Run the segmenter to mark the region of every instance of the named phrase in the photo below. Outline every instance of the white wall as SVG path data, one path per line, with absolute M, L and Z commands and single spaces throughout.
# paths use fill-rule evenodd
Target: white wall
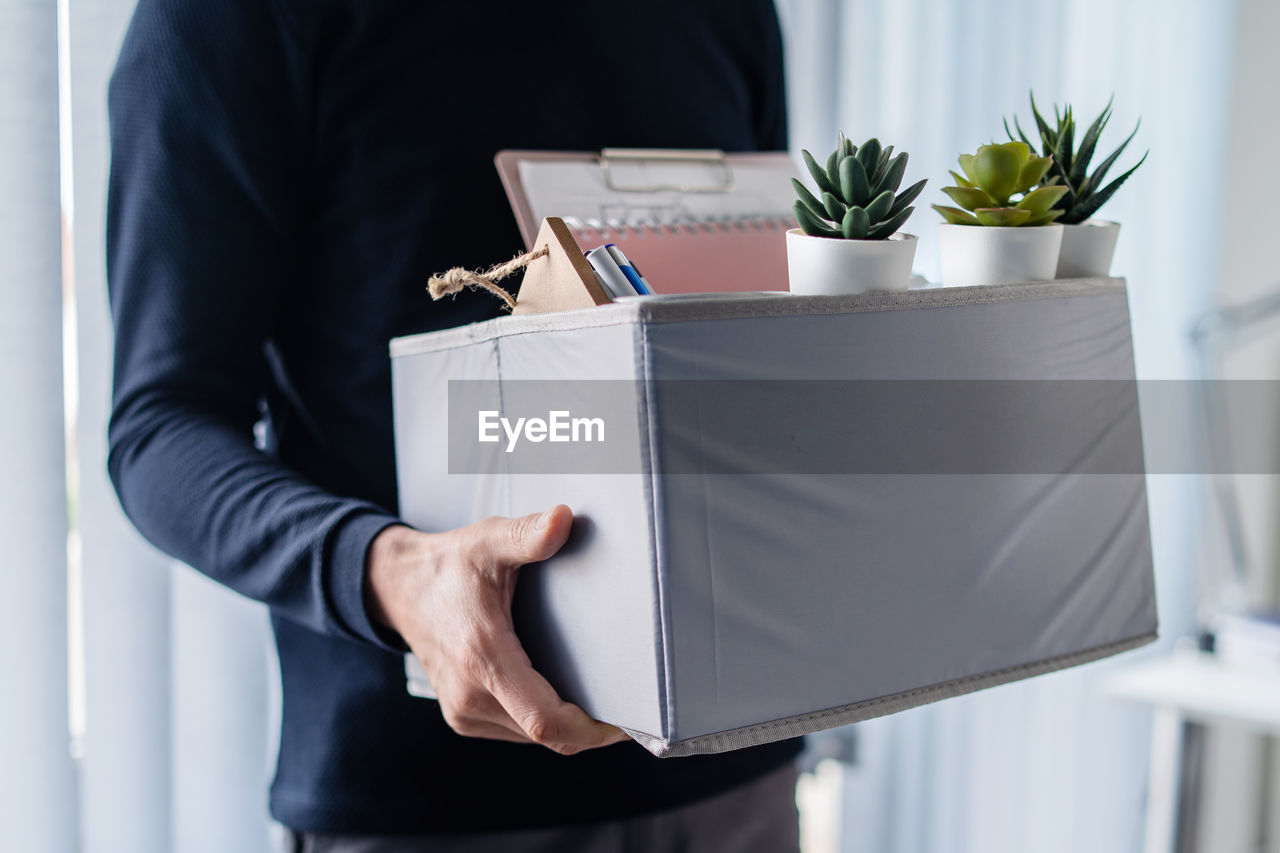
M 1208 171 L 1222 182 L 1226 198 L 1206 232 L 1220 241 L 1216 300 L 1223 305 L 1238 304 L 1280 289 L 1280 244 L 1274 222 L 1272 190 L 1276 185 L 1275 144 L 1268 140 L 1280 139 L 1280 56 L 1275 47 L 1280 30 L 1280 4 L 1272 0 L 1237 0 L 1227 148 L 1220 169 Z M 1218 853 L 1250 853 L 1259 849 L 1280 850 L 1280 764 L 1263 737 L 1223 726 L 1208 731 L 1202 789 L 1204 798 L 1196 849 Z M 1275 532 L 1280 515 L 1280 493 L 1275 475 L 1251 475 L 1232 478 L 1240 499 L 1247 555 L 1254 573 L 1246 595 L 1255 606 L 1277 604 L 1278 539 Z M 1257 338 L 1233 351 L 1225 361 L 1225 376 L 1232 379 L 1280 379 L 1280 321 L 1273 321 Z M 1217 534 L 1204 554 L 1209 579 L 1225 577 L 1227 555 Z M 1249 427 L 1280 434 L 1280 411 L 1265 422 Z M 1210 515 L 1209 522 L 1216 525 L 1221 519 Z

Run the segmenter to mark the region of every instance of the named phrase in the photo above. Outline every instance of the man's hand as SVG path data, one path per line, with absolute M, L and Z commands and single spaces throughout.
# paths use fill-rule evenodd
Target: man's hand
M 545 512 L 514 519 L 493 517 L 444 533 L 426 534 L 404 526 L 389 527 L 374 539 L 369 553 L 365 587 L 372 616 L 398 632 L 423 665 L 438 696 L 445 721 L 460 735 L 526 743 L 538 743 L 566 755 L 626 739 L 619 729 L 591 719 L 578 707 L 562 700 L 544 678 L 534 670 L 513 629 L 511 605 L 519 567 L 551 557 L 566 541 L 574 518 L 568 507 L 561 505 Z

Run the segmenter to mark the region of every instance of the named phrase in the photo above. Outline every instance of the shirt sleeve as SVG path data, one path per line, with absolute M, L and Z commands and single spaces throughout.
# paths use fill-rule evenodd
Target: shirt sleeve
M 282 297 L 292 269 L 306 153 L 306 97 L 297 44 L 266 1 L 140 0 L 109 87 L 111 150 L 107 224 L 108 281 L 115 334 L 113 407 L 109 431 L 109 471 L 124 510 L 143 535 L 165 552 L 313 630 L 400 650 L 399 640 L 370 621 L 364 602 L 365 559 L 372 539 L 397 518 L 369 501 L 329 493 L 255 445 L 253 429 L 269 374 L 264 348 L 284 308 Z

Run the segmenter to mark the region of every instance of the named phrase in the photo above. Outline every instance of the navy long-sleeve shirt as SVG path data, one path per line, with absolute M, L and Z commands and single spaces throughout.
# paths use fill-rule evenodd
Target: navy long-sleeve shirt
M 601 820 L 673 806 L 725 789 L 777 766 L 797 751 L 786 743 L 718 756 L 658 761 L 631 743 L 564 758 L 542 748 L 459 737 L 446 727 L 435 704 L 407 696 L 398 639 L 371 623 L 363 598 L 365 554 L 375 534 L 397 520 L 388 339 L 473 322 L 496 314 L 492 296 L 470 293 L 434 304 L 423 289 L 430 274 L 457 265 L 481 268 L 522 248 L 491 159 L 502 148 L 593 150 L 608 146 L 780 149 L 786 145 L 779 30 L 771 0 L 499 0 L 443 3 L 420 0 L 140 0 L 108 93 L 112 150 L 108 220 L 108 270 L 116 338 L 109 466 L 123 506 L 143 534 L 168 553 L 270 608 L 283 675 L 284 719 L 271 810 L 296 829 L 343 833 L 477 831 Z M 266 424 L 266 439 L 255 442 L 255 424 Z

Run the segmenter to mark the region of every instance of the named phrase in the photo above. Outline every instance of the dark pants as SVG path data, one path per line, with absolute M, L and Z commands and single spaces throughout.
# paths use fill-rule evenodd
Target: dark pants
M 293 833 L 293 853 L 510 853 L 757 853 L 799 853 L 798 813 L 795 800 L 797 772 L 790 764 L 755 781 L 685 807 L 619 821 L 558 828 L 487 834 L 450 834 L 419 836 L 335 836 Z

